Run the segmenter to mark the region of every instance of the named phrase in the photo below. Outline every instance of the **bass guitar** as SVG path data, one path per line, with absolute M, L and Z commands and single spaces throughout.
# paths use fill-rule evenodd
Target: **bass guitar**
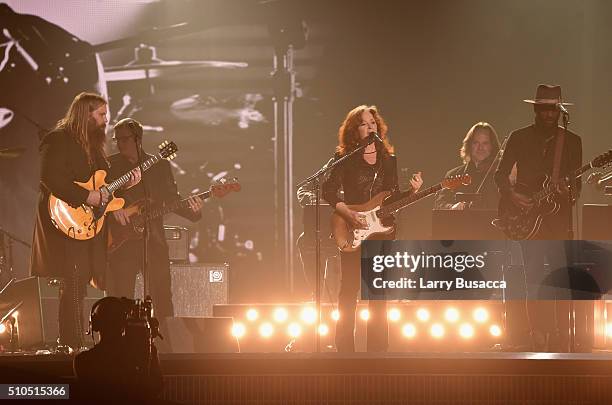
M 108 252 L 111 253 L 117 249 L 126 241 L 141 238 L 144 230 L 145 221 L 149 221 L 180 209 L 189 207 L 188 201 L 190 197 L 167 204 L 158 205 L 150 209 L 148 215 L 144 215 L 144 199 L 138 201 L 125 208 L 126 213 L 130 221 L 127 225 L 122 225 L 115 220 L 111 220 L 109 224 L 109 229 Z M 240 192 L 241 186 L 237 179 L 235 178 L 231 180 L 223 180 L 218 184 L 214 184 L 206 191 L 192 195 L 207 199 L 211 197 L 221 198 L 232 192 Z
M 97 207 L 93 207 L 85 204 L 75 208 L 52 194 L 48 198 L 48 209 L 52 224 L 56 228 L 69 238 L 79 240 L 87 240 L 96 236 L 102 229 L 106 213 L 122 208 L 125 202 L 123 198 L 114 198 L 114 192 L 129 182 L 130 178 L 130 172 L 126 173 L 111 183 L 106 183 L 106 170 L 97 170 L 87 182 L 73 182 L 87 190 L 105 190 L 109 195 L 108 202 Z M 162 159 L 172 159 L 176 156 L 177 146 L 172 142 L 164 141 L 159 147 L 159 152 L 142 163 L 144 172 Z
M 511 240 L 525 240 L 534 238 L 539 232 L 543 219 L 547 216 L 557 213 L 560 208 L 559 197 L 559 190 L 568 190 L 571 182 L 579 178 L 590 169 L 608 165 L 612 159 L 612 150 L 598 156 L 590 162 L 575 171 L 570 175 L 562 179 L 558 184 L 554 184 L 549 176 L 546 176 L 539 191 L 534 193 L 528 191 L 525 185 L 518 183 L 514 186 L 516 191 L 531 198 L 533 206 L 529 208 L 519 207 L 511 201 L 510 196 L 502 196 L 499 201 L 498 212 L 498 217 L 492 221 L 493 225 L 499 229 Z
M 356 229 L 347 222 L 345 218 L 336 212 L 332 214 L 331 221 L 332 235 L 339 250 L 346 252 L 354 252 L 360 247 L 363 240 L 371 239 L 377 236 L 394 234 L 395 226 L 390 220 L 396 212 L 444 188 L 453 190 L 461 185 L 468 185 L 472 182 L 469 174 L 464 174 L 447 178 L 433 186 L 415 193 L 411 189 L 397 195 L 392 195 L 387 190 L 379 193 L 366 203 L 358 205 L 347 205 L 348 208 L 361 214 L 364 218 L 365 229 Z

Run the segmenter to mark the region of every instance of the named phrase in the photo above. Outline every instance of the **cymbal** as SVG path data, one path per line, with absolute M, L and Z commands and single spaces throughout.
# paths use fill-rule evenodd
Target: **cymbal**
M 244 62 L 209 61 L 171 61 L 157 60 L 150 63 L 142 64 L 130 64 L 118 66 L 113 66 L 105 68 L 105 72 L 113 72 L 133 70 L 149 70 L 156 69 L 179 68 L 185 67 L 198 68 L 212 68 L 231 69 L 248 67 L 248 63 Z
M 25 152 L 27 148 L 23 147 L 14 147 L 10 148 L 0 149 L 0 158 L 14 158 L 18 157 L 24 153 L 22 152 Z

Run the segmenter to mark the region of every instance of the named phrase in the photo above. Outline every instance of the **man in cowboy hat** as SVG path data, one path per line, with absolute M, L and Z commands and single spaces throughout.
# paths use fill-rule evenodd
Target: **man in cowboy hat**
M 564 106 L 572 104 L 563 102 L 560 86 L 540 84 L 537 88 L 535 99 L 522 101 L 533 105 L 535 115 L 535 123 L 514 131 L 510 135 L 502 158 L 495 174 L 495 180 L 503 200 L 509 201 L 518 207 L 526 209 L 532 207 L 534 203 L 529 195 L 542 189 L 545 177 L 549 176 L 554 182 L 567 176 L 582 165 L 582 147 L 581 138 L 576 134 L 559 126 L 559 119 Z M 567 260 L 562 243 L 553 241 L 569 239 L 569 220 L 573 206 L 580 191 L 581 184 L 578 180 L 572 194 L 571 204 L 566 190 L 560 190 L 557 200 L 561 207 L 557 213 L 544 217 L 539 230 L 533 239 L 537 239 L 542 242 L 529 241 L 522 244 L 524 265 L 528 287 L 526 293 L 528 299 L 551 299 L 550 294 L 545 297 L 538 295 L 542 291 L 544 279 L 549 275 L 544 270 L 544 263 L 548 262 L 548 272 L 567 268 Z M 528 321 L 531 338 L 531 347 L 538 351 L 548 351 L 554 348 L 562 350 L 567 349 L 568 336 L 561 331 L 567 330 L 569 325 L 562 325 L 567 309 L 561 308 L 552 301 L 528 302 Z M 514 342 L 521 346 L 525 343 L 525 335 L 519 336 L 520 321 L 508 331 L 515 334 Z M 515 163 L 517 167 L 517 184 L 522 185 L 524 191 L 519 192 L 516 186 L 512 186 L 508 177 Z M 509 324 L 514 315 L 509 305 Z M 518 300 L 516 308 L 524 308 L 524 303 Z M 532 290 L 532 285 L 538 287 Z

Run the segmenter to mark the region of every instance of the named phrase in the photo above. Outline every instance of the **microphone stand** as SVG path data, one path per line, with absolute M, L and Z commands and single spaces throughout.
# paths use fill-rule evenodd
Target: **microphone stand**
M 315 255 L 316 259 L 315 282 L 315 296 L 316 310 L 315 335 L 315 352 L 319 353 L 321 351 L 319 330 L 321 319 L 321 290 L 320 286 L 321 280 L 321 259 L 320 216 L 320 204 L 321 178 L 327 173 L 337 166 L 341 165 L 352 156 L 364 150 L 365 148 L 376 140 L 376 136 L 370 136 L 368 141 L 344 156 L 336 160 L 332 157 L 327 163 L 316 172 L 295 186 L 298 188 L 308 183 L 314 184 L 315 204 Z
M 142 148 L 142 138 L 139 143 L 136 138 L 137 143 L 138 163 L 138 167 L 140 168 L 144 197 L 144 204 L 143 208 L 144 212 L 143 233 L 142 265 L 143 281 L 143 301 L 148 296 L 149 288 L 148 265 L 148 247 L 150 226 L 149 221 L 149 217 L 148 215 L 150 210 L 149 191 L 144 177 L 143 156 L 144 154 Z

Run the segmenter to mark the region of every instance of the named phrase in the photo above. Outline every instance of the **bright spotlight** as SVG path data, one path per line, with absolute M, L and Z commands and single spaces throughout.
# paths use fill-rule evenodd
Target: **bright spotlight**
M 405 337 L 410 338 L 411 338 L 415 337 L 416 333 L 416 328 L 413 324 L 409 323 L 407 324 L 405 324 L 402 328 L 402 333 Z
M 495 324 L 490 326 L 489 331 L 492 336 L 497 337 L 501 336 L 502 332 L 501 328 L 497 325 L 496 326 Z
M 6 326 L 4 324 L 0 324 L 0 334 L 2 334 L 6 332 Z
M 287 309 L 280 307 L 281 308 L 276 308 L 273 314 L 273 317 L 276 322 L 281 323 L 287 321 L 289 315 Z
M 254 321 L 258 319 L 259 315 L 258 311 L 256 309 L 252 308 L 251 307 L 248 311 L 247 309 L 246 316 L 247 320 L 252 321 Z
M 301 318 L 304 322 L 308 324 L 312 324 L 315 323 L 317 316 L 316 310 L 314 308 L 310 307 L 306 307 L 302 310 L 301 314 Z
M 362 309 L 359 314 L 360 318 L 365 321 L 368 321 L 370 317 L 370 313 L 368 309 Z
M 460 336 L 465 339 L 469 339 L 473 337 L 474 335 L 474 330 L 473 326 L 467 323 L 465 323 L 460 326 L 459 331 Z
M 340 315 L 339 310 L 336 309 L 331 312 L 331 317 L 334 321 L 338 321 L 340 317 Z
M 274 332 L 274 329 L 272 324 L 267 322 L 262 324 L 261 324 L 259 328 L 259 332 L 262 337 L 267 338 L 271 336 Z
M 296 338 L 301 335 L 302 331 L 302 329 L 301 325 L 295 322 L 294 322 L 288 325 L 288 333 L 290 337 Z
M 231 330 L 232 335 L 238 339 L 242 338 L 245 334 L 246 332 L 246 328 L 244 324 L 240 323 L 234 323 L 232 327 L 232 332 Z
M 427 309 L 423 308 L 419 308 L 416 313 L 417 317 L 420 321 L 425 322 L 429 320 L 430 318 L 430 313 Z
M 445 332 L 444 328 L 441 324 L 437 323 L 431 326 L 430 332 L 433 337 L 438 339 L 443 337 Z
M 454 323 L 458 321 L 460 316 L 459 312 L 456 308 L 452 307 L 449 307 L 445 312 L 445 316 L 444 314 L 445 320 L 449 322 Z
M 329 327 L 325 324 L 320 324 L 318 330 L 319 334 L 322 336 L 324 336 L 328 334 L 329 332 Z
M 473 316 L 474 320 L 479 323 L 483 323 L 487 321 L 489 317 L 489 313 L 488 312 L 485 308 L 481 307 L 474 309 Z
M 397 322 L 401 318 L 401 314 L 400 310 L 396 308 L 393 308 L 389 310 L 388 315 L 388 319 L 393 322 Z
M 607 337 L 612 337 L 612 323 L 608 323 L 606 326 L 606 333 Z

